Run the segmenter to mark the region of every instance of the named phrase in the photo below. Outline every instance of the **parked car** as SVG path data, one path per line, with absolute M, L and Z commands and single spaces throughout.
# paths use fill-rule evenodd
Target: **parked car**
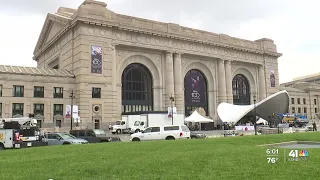
M 48 143 L 48 145 L 61 145 L 78 144 L 88 144 L 88 141 L 83 139 L 76 138 L 76 137 L 68 133 L 58 132 L 54 132 L 50 133 L 45 133 L 42 138 L 43 141 L 47 141 Z
M 135 133 L 131 135 L 131 141 L 139 141 L 158 140 L 166 140 L 185 139 L 189 139 L 190 137 L 190 131 L 188 127 L 184 125 L 167 125 L 165 126 L 161 126 L 149 127 L 147 128 L 143 131 Z
M 201 139 L 206 138 L 206 135 L 203 133 L 201 133 L 193 132 L 191 130 L 190 135 L 191 139 Z
M 112 142 L 117 142 L 121 141 L 119 137 L 117 136 L 111 135 L 113 136 L 107 136 L 106 132 L 104 130 L 100 129 L 87 129 L 83 130 L 72 130 L 71 129 L 70 134 L 78 138 L 84 139 L 88 141 L 90 143 L 95 143 Z

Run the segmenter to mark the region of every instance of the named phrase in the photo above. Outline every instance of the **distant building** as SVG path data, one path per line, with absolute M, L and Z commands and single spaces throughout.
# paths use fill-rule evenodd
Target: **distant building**
M 169 97 L 173 96 L 175 100 L 172 104 L 177 107 L 178 113 L 183 113 L 188 116 L 196 108 L 203 108 L 208 116 L 218 120 L 216 109 L 219 102 L 226 102 L 245 105 L 253 103 L 254 99 L 258 101 L 274 93 L 279 91 L 278 64 L 278 58 L 282 55 L 276 51 L 276 46 L 272 40 L 264 38 L 255 41 L 251 41 L 228 36 L 185 27 L 176 24 L 153 21 L 114 13 L 106 8 L 106 4 L 98 1 L 86 0 L 76 9 L 62 7 L 54 14 L 48 14 L 34 52 L 34 59 L 37 63 L 37 68 L 23 67 L 0 66 L 0 81 L 2 85 L 1 110 L 1 117 L 24 116 L 30 113 L 36 114 L 42 127 L 70 126 L 70 117 L 66 116 L 66 107 L 72 103 L 78 106 L 82 125 L 97 128 L 106 127 L 110 122 L 120 119 L 123 112 L 151 111 L 165 111 L 172 105 Z M 74 92 L 73 99 L 70 93 Z
M 293 79 L 293 81 L 281 84 L 280 86 L 280 90 L 287 90 L 289 94 L 290 98 L 290 104 L 289 111 L 290 113 L 307 115 L 308 119 L 319 119 L 319 111 L 320 107 L 319 103 L 320 89 L 320 73 L 316 73 L 318 74 L 314 74 L 297 78 Z

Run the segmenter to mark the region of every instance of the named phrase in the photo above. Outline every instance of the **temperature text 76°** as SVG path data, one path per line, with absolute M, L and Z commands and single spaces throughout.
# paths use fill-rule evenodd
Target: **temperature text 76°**
M 277 163 L 275 162 L 279 159 L 275 157 L 267 157 L 268 163 L 275 164 L 273 163 Z

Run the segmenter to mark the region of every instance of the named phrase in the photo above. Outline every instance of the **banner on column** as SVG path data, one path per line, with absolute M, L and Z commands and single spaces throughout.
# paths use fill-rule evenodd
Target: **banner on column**
M 274 70 L 270 70 L 270 85 L 271 87 L 275 87 L 276 81 L 275 77 L 275 73 Z
M 102 50 L 101 46 L 91 46 L 91 73 L 95 73 L 100 74 L 102 73 Z
M 73 113 L 72 114 L 73 114 L 73 118 L 78 118 L 78 105 L 73 105 L 72 109 Z M 71 118 L 71 109 L 71 105 L 66 105 L 66 113 L 65 117 L 67 118 Z
M 171 118 L 173 113 L 174 118 L 177 113 L 177 111 L 176 107 L 171 108 L 173 107 L 168 107 L 168 117 Z
M 197 70 L 190 70 L 185 77 L 184 81 L 185 87 L 185 103 L 188 104 L 198 105 L 206 103 L 206 82 L 205 78 L 201 72 Z

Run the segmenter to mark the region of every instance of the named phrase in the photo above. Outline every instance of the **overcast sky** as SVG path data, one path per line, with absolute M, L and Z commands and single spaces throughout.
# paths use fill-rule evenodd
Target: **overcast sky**
M 318 18 L 320 17 L 318 9 L 320 5 L 320 1 L 314 0 L 269 0 L 267 1 L 257 0 L 153 0 L 107 0 L 108 8 L 114 12 L 134 16 L 165 22 L 177 23 L 184 26 L 220 33 L 228 34 L 235 37 L 251 40 L 255 40 L 263 37 L 273 39 L 277 46 L 279 52 L 284 54 L 279 59 L 279 63 L 280 83 L 290 81 L 295 77 L 306 75 L 319 72 L 320 58 L 320 26 Z M 0 0 L 0 20 L 1 24 L 0 33 L 0 64 L 27 66 L 36 66 L 36 62 L 32 60 L 33 52 L 45 19 L 47 13 L 54 13 L 59 6 L 76 8 L 85 0 L 13 0 L 9 1 L 5 0 Z

